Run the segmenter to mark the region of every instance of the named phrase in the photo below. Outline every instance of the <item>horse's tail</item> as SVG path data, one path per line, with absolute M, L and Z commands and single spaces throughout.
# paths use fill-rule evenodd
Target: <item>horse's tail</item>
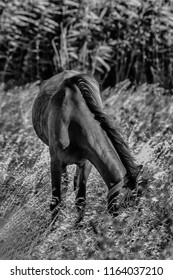
M 106 133 L 108 137 L 111 141 L 119 156 L 126 169 L 128 174 L 132 179 L 136 180 L 139 171 L 130 152 L 129 148 L 127 144 L 124 140 L 118 128 L 109 118 L 104 112 L 102 108 L 102 104 L 99 104 L 98 100 L 95 95 L 98 95 L 98 91 L 96 94 L 96 90 L 95 86 L 96 80 L 92 77 L 88 75 L 84 74 L 79 74 L 65 80 L 64 85 L 68 87 L 73 88 L 75 84 L 79 89 L 87 105 L 91 112 L 95 115 L 95 119 L 99 121 L 101 127 Z

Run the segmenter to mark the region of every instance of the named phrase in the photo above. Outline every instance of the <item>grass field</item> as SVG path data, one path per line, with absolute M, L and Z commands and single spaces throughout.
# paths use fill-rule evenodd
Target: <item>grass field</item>
M 146 183 L 144 192 L 139 204 L 130 205 L 126 208 L 122 208 L 117 219 L 112 218 L 107 211 L 107 187 L 94 167 L 89 178 L 87 190 L 87 204 L 84 219 L 82 223 L 83 227 L 76 229 L 74 225 L 76 214 L 74 203 L 75 197 L 73 187 L 74 166 L 68 167 L 69 175 L 69 185 L 66 195 L 64 194 L 65 205 L 60 211 L 56 224 L 52 226 L 50 217 L 49 206 L 51 195 L 51 187 L 48 149 L 37 137 L 34 132 L 31 121 L 31 112 L 32 104 L 38 90 L 37 83 L 5 92 L 2 85 L 0 91 L 1 114 L 0 121 L 0 259 L 173 259 L 173 129 L 173 97 L 157 86 L 144 84 L 136 88 L 130 86 L 129 81 L 125 81 L 117 85 L 114 89 L 106 90 L 103 95 L 106 112 L 118 123 L 123 134 L 128 143 L 137 162 L 143 165 L 142 176 Z

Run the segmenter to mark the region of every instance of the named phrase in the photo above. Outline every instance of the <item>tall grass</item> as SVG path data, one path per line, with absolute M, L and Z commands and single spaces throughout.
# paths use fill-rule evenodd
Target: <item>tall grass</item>
M 105 92 L 107 97 L 104 103 L 107 113 L 118 122 L 125 138 L 126 137 L 137 162 L 144 165 L 142 176 L 145 180 L 144 192 L 139 203 L 130 205 L 126 208 L 122 207 L 119 215 L 116 219 L 110 216 L 107 210 L 107 189 L 96 170 L 92 170 L 87 187 L 87 200 L 85 213 L 81 228 L 76 229 L 74 225 L 77 214 L 75 207 L 75 196 L 73 186 L 74 166 L 69 166 L 69 181 L 67 193 L 63 192 L 64 207 L 60 210 L 56 224 L 52 226 L 49 206 L 51 197 L 50 164 L 49 150 L 36 136 L 32 127 L 31 118 L 31 111 L 33 100 L 39 90 L 35 84 L 21 88 L 15 88 L 6 92 L 1 91 L 4 95 L 1 106 L 0 165 L 0 259 L 130 259 L 173 259 L 173 190 L 172 186 L 173 146 L 172 128 L 173 116 L 173 96 L 164 95 L 165 91 L 157 86 L 143 84 L 135 90 L 132 86 L 129 91 L 129 81 L 125 81 L 117 84 L 116 88 Z

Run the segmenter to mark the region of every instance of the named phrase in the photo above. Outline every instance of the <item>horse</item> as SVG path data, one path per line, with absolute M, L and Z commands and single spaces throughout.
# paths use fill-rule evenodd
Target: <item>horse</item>
M 139 172 L 138 167 L 135 163 L 128 146 L 121 134 L 118 127 L 111 121 L 104 111 L 100 93 L 99 84 L 93 76 L 72 70 L 66 70 L 42 82 L 40 86 L 39 92 L 34 102 L 32 110 L 32 120 L 34 129 L 38 137 L 49 147 L 51 167 L 52 197 L 50 207 L 53 220 L 57 217 L 61 200 L 61 177 L 67 166 L 73 164 L 77 164 L 74 180 L 74 188 L 77 192 L 75 202 L 79 217 L 78 221 L 82 220 L 86 202 L 86 183 L 93 164 L 107 185 L 108 191 L 107 202 L 108 200 L 108 209 L 109 213 L 116 217 L 118 214 L 119 207 L 117 198 L 123 187 L 132 190 L 136 189 L 137 177 Z

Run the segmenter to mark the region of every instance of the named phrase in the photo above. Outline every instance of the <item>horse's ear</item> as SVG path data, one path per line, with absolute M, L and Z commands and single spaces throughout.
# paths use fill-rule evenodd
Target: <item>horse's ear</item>
M 60 124 L 60 129 L 59 140 L 60 144 L 62 147 L 64 149 L 68 147 L 70 143 L 69 135 L 68 130 L 68 124 L 67 124 L 63 122 Z

